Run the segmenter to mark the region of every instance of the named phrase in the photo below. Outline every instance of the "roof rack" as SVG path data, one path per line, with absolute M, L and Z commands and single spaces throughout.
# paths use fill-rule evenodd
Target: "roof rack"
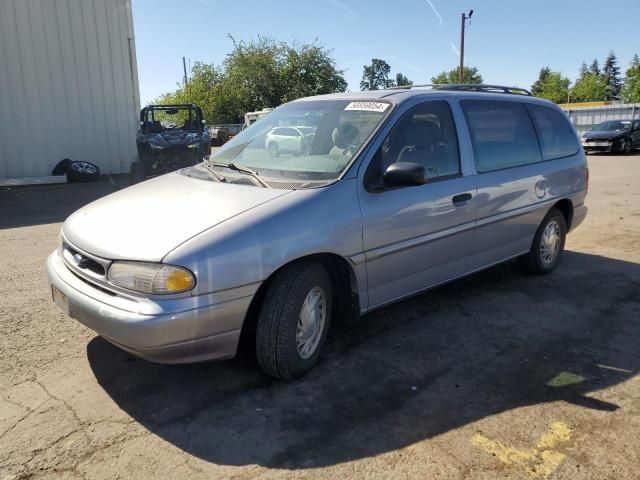
M 464 91 L 468 91 L 492 93 L 500 93 L 531 96 L 533 95 L 527 90 L 522 88 L 505 86 L 480 84 L 417 84 L 419 85 L 396 86 L 387 88 L 390 90 L 408 90 L 414 88 L 419 88 L 430 87 L 435 90 Z

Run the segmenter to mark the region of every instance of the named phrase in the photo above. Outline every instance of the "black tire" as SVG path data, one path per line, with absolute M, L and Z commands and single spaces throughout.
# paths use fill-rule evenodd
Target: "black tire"
M 62 160 L 57 164 L 56 165 L 52 171 L 52 176 L 58 176 L 65 175 L 69 166 L 72 162 L 70 159 L 66 158 Z
M 274 142 L 270 142 L 268 146 L 268 150 L 271 157 L 275 158 L 279 157 L 280 154 L 278 145 Z
M 131 185 L 139 183 L 145 180 L 145 174 L 143 165 L 140 161 L 136 161 L 131 164 L 130 171 L 130 181 Z
M 78 161 L 73 161 L 68 165 L 66 173 L 69 182 L 74 182 L 83 183 L 97 181 L 100 176 L 100 170 L 98 166 L 90 162 Z
M 274 377 L 289 380 L 302 376 L 317 363 L 330 325 L 333 311 L 333 294 L 331 280 L 325 268 L 317 263 L 298 263 L 285 267 L 276 274 L 265 295 L 258 318 L 256 336 L 256 352 L 258 362 L 264 372 Z M 322 329 L 317 335 L 319 339 L 312 353 L 306 359 L 301 355 L 297 342 L 297 334 L 300 315 L 304 302 L 317 288 L 321 289 L 325 297 L 324 322 Z
M 540 275 L 547 274 L 554 270 L 561 260 L 565 244 L 567 227 L 563 213 L 554 206 L 547 214 L 541 223 L 535 235 L 530 251 L 526 254 L 518 258 L 518 263 L 522 269 L 529 273 Z M 542 248 L 544 231 L 553 223 L 557 226 L 559 238 L 557 242 L 557 249 L 554 256 L 551 260 L 545 260 Z
M 621 153 L 627 155 L 631 153 L 632 149 L 632 144 L 630 139 L 629 138 L 625 138 L 622 145 L 621 149 Z

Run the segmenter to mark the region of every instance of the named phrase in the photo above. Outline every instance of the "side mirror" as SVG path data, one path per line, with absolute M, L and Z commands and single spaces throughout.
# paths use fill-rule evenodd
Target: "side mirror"
M 397 162 L 390 165 L 386 170 L 383 177 L 386 186 L 416 186 L 425 184 L 427 181 L 427 176 L 425 166 L 411 162 Z

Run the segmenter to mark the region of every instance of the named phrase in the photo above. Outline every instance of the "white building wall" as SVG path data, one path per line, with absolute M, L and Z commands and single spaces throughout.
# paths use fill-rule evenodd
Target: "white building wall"
M 0 0 L 0 179 L 50 175 L 53 168 L 63 158 L 89 161 L 97 164 L 103 173 L 125 173 L 137 156 L 135 141 L 140 106 L 133 26 L 130 0 Z

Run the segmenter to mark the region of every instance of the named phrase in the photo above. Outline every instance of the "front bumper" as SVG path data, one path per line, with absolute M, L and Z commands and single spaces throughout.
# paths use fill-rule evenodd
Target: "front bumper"
M 592 142 L 582 141 L 582 145 L 583 149 L 587 152 L 598 152 L 611 153 L 620 151 L 622 147 L 622 143 L 615 141 L 606 141 L 593 141 Z
M 142 358 L 161 363 L 187 363 L 231 358 L 235 356 L 243 323 L 253 296 L 252 290 L 241 286 L 236 293 L 225 291 L 223 296 L 214 294 L 178 299 L 157 300 L 126 298 L 98 288 L 77 276 L 69 270 L 56 250 L 47 259 L 48 282 L 64 295 L 68 302 L 68 314 L 115 345 Z

